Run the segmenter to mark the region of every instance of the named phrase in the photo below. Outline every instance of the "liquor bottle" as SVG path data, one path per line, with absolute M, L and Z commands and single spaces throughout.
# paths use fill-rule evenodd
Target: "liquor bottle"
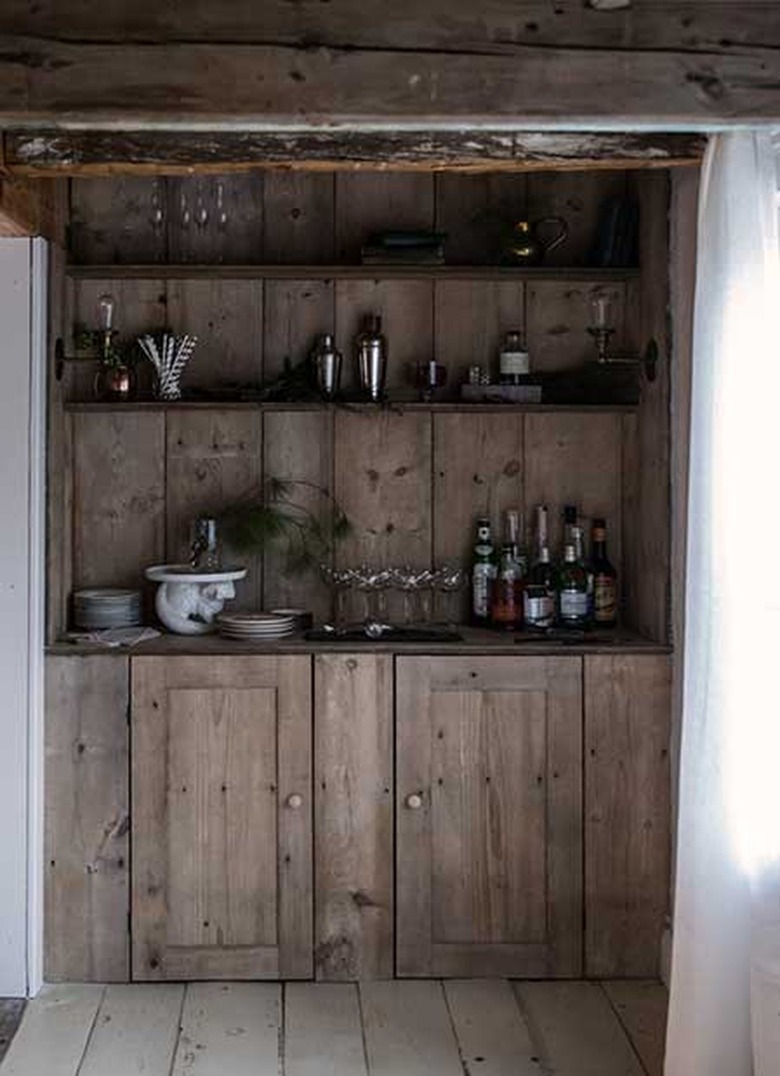
M 476 626 L 488 627 L 490 620 L 492 588 L 496 575 L 496 556 L 492 536 L 490 520 L 484 517 L 477 520 L 476 539 L 473 552 L 471 586 L 472 601 L 471 616 L 472 623 Z
M 555 618 L 555 572 L 551 562 L 548 542 L 547 509 L 545 505 L 539 505 L 536 510 L 536 536 L 537 548 L 536 559 L 529 573 L 523 592 L 523 603 L 525 627 L 531 630 L 543 631 L 553 627 Z
M 594 574 L 586 558 L 585 551 L 584 529 L 580 525 L 575 525 L 570 528 L 570 538 L 565 541 L 565 545 L 570 544 L 574 545 L 576 560 L 585 568 L 587 580 L 588 622 L 592 624 L 594 617 Z
M 503 540 L 505 545 L 511 545 L 514 558 L 519 570 L 521 579 L 525 579 L 528 571 L 528 562 L 522 533 L 521 514 L 518 509 L 506 509 L 504 516 L 504 531 Z
M 607 557 L 606 540 L 606 524 L 604 518 L 595 518 L 593 522 L 592 537 L 592 554 L 590 568 L 593 578 L 593 622 L 600 627 L 612 627 L 616 625 L 618 608 L 617 599 L 617 572 Z
M 522 623 L 522 579 L 516 558 L 515 547 L 510 543 L 506 543 L 503 547 L 497 574 L 492 586 L 491 615 L 492 626 L 501 630 L 510 631 L 520 630 Z
M 576 546 L 567 544 L 564 553 L 564 562 L 558 573 L 558 619 L 561 626 L 571 628 L 585 628 L 588 623 L 587 573 L 582 563 L 577 558 Z
M 575 532 L 578 526 L 578 508 L 574 505 L 569 504 L 564 506 L 563 515 L 563 538 L 562 545 L 564 549 L 568 545 L 576 545 L 576 537 Z
M 506 331 L 499 355 L 499 371 L 500 383 L 506 385 L 521 385 L 529 373 L 529 356 L 523 342 L 522 334 L 517 330 Z

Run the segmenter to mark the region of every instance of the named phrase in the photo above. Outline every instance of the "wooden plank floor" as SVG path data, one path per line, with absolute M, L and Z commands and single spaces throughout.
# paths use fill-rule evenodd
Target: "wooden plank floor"
M 666 1014 L 666 990 L 656 982 L 608 982 L 406 981 L 347 984 L 293 983 L 220 983 L 112 985 L 104 987 L 78 984 L 47 987 L 27 1008 L 0 1068 L 0 1076 L 204 1076 L 426 1076 L 661 1076 Z

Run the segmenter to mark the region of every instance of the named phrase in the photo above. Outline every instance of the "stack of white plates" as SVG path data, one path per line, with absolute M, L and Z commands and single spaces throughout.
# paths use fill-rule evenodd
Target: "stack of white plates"
M 250 613 L 220 614 L 217 618 L 219 634 L 231 639 L 251 641 L 267 641 L 284 638 L 293 634 L 298 628 L 295 617 L 290 615 L 260 612 Z
M 92 630 L 129 627 L 140 625 L 142 621 L 142 605 L 141 592 L 137 590 L 113 588 L 92 588 L 75 591 L 73 596 L 74 620 L 76 628 Z

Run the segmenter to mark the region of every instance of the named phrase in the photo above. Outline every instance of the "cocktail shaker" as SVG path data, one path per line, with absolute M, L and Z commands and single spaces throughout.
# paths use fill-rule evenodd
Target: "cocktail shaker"
M 363 330 L 356 336 L 356 343 L 359 383 L 361 391 L 372 401 L 380 401 L 384 397 L 387 363 L 387 341 L 381 330 L 381 318 L 375 314 L 365 319 Z
M 342 354 L 336 349 L 333 334 L 326 333 L 318 336 L 310 356 L 316 385 L 322 396 L 326 399 L 331 399 L 338 395 L 340 384 L 342 361 Z

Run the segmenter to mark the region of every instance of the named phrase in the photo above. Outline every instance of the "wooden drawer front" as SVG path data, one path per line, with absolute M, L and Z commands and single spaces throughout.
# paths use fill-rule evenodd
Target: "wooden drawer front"
M 581 968 L 581 662 L 579 658 L 465 658 L 409 659 L 398 659 L 397 709 L 397 929 L 398 975 L 415 976 L 521 975 L 526 976 L 577 975 Z
M 310 663 L 307 657 L 138 659 L 133 662 L 133 975 L 134 979 L 263 978 L 305 977 L 311 975 L 311 738 Z

